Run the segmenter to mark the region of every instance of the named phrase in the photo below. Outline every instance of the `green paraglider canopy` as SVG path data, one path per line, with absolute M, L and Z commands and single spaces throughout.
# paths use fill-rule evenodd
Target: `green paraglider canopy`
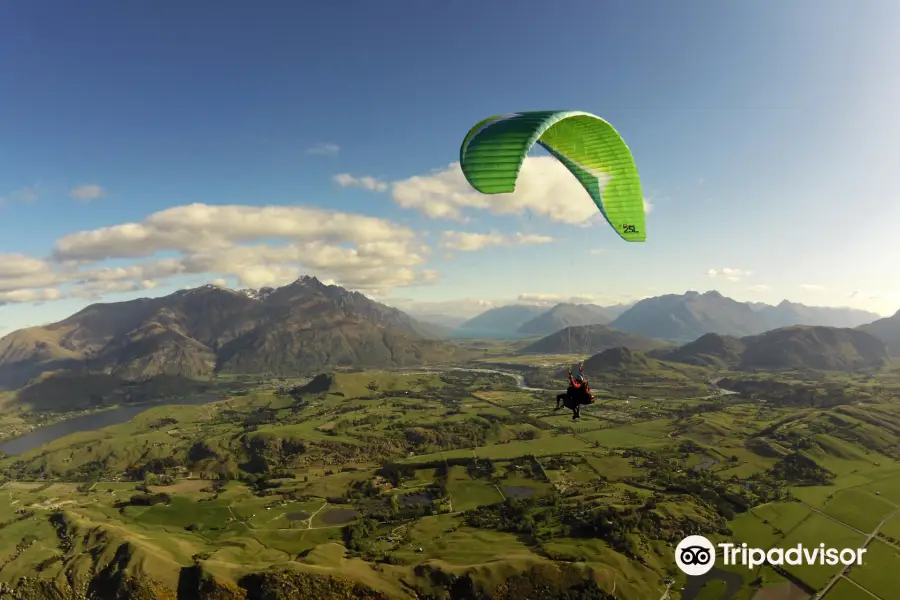
M 595 115 L 578 111 L 535 111 L 496 116 L 481 121 L 468 132 L 460 148 L 460 163 L 466 179 L 477 190 L 486 194 L 513 193 L 524 158 L 537 142 L 568 168 L 586 190 L 608 222 L 624 240 L 642 243 L 646 238 L 644 202 L 639 176 L 632 154 L 622 138 L 610 124 Z

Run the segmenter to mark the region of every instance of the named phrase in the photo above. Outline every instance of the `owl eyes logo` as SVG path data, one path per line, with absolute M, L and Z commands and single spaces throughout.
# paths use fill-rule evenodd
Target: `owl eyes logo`
M 682 549 L 681 558 L 682 562 L 686 565 L 704 565 L 708 563 L 711 557 L 709 549 L 698 546 L 693 546 Z
M 709 540 L 702 536 L 693 535 L 695 536 L 688 536 L 679 543 L 675 550 L 675 557 L 677 566 L 686 574 L 692 576 L 696 576 L 705 574 L 711 570 L 715 565 L 715 550 L 713 545 Z

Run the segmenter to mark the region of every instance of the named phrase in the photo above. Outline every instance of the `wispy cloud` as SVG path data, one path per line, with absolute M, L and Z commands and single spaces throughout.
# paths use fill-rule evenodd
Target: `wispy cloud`
M 307 154 L 326 156 L 337 156 L 341 149 L 339 145 L 332 143 L 319 143 L 307 149 Z
M 861 300 L 874 300 L 879 299 L 883 296 L 880 293 L 867 290 L 862 290 L 859 289 L 852 291 L 849 295 L 850 298 Z
M 770 286 L 766 284 L 756 284 L 748 287 L 748 290 L 755 293 L 768 291 L 770 288 Z
M 816 284 L 802 284 L 798 287 L 805 291 L 812 292 L 817 292 L 825 290 L 824 286 Z
M 719 269 L 712 268 L 707 271 L 707 276 L 714 279 L 719 278 L 732 282 L 738 282 L 747 277 L 748 277 L 754 273 L 745 269 L 724 267 Z
M 356 177 L 347 173 L 343 173 L 334 176 L 334 181 L 342 187 L 357 187 L 373 191 L 383 192 L 388 190 L 389 184 L 371 176 Z
M 35 185 L 31 185 L 15 189 L 8 193 L 0 197 L 0 205 L 10 203 L 17 203 L 30 204 L 36 202 L 39 197 L 38 187 Z
M 88 202 L 94 200 L 104 197 L 106 194 L 106 190 L 98 184 L 83 184 L 77 186 L 70 191 L 70 197 L 80 201 Z
M 517 233 L 513 235 L 504 235 L 496 232 L 486 233 L 488 234 L 454 231 L 447 231 L 442 234 L 441 247 L 451 250 L 466 252 L 476 251 L 489 247 L 519 245 L 545 244 L 554 242 L 553 237 L 541 235 Z

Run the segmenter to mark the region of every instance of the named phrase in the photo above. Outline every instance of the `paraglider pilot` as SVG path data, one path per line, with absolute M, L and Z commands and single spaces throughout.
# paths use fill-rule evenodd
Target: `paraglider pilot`
M 580 419 L 580 405 L 585 404 L 592 404 L 593 398 L 588 383 L 585 377 L 582 362 L 579 366 L 579 372 L 573 376 L 571 366 L 568 372 L 569 385 L 566 392 L 557 396 L 555 410 L 559 410 L 563 406 L 573 411 L 573 420 Z

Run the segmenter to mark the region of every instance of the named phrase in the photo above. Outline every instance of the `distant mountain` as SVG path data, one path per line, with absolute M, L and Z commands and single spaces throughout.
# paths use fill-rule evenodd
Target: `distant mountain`
M 613 320 L 634 306 L 635 302 L 630 302 L 628 303 L 624 303 L 608 306 L 602 307 L 604 310 L 610 317 Z
M 895 356 L 900 356 L 900 310 L 892 316 L 876 320 L 868 324 L 858 327 L 859 330 L 875 336 L 885 343 L 888 348 L 889 353 Z
M 645 336 L 619 331 L 603 325 L 586 325 L 588 326 L 569 327 L 540 339 L 524 348 L 522 353 L 549 354 L 593 354 L 615 347 L 626 347 L 633 350 L 647 351 L 674 346 L 669 342 L 649 338 Z
M 614 347 L 592 356 L 584 362 L 584 370 L 589 382 L 621 381 L 622 379 L 641 380 L 645 379 L 660 380 L 666 380 L 705 379 L 708 373 L 702 369 L 691 366 L 665 362 L 648 356 L 641 352 L 623 347 Z
M 853 329 L 816 326 L 794 326 L 777 329 L 742 339 L 745 349 L 741 357 L 741 367 L 746 368 L 805 368 L 846 371 L 883 366 L 888 357 L 886 345 L 875 336 Z
M 613 314 L 603 307 L 590 304 L 575 304 L 561 303 L 525 323 L 518 329 L 518 333 L 529 335 L 549 335 L 567 327 L 599 324 L 603 325 L 607 324 L 615 318 Z
M 547 310 L 546 308 L 528 305 L 514 304 L 490 309 L 465 322 L 454 331 L 454 335 L 459 336 L 466 335 L 470 337 L 499 337 L 503 338 L 514 337 L 523 337 L 518 331 L 522 326 Z
M 592 356 L 584 362 L 585 375 L 591 376 L 611 371 L 628 370 L 646 370 L 651 369 L 659 364 L 658 360 L 651 358 L 640 352 L 624 347 L 614 347 Z
M 660 339 L 679 341 L 693 340 L 707 333 L 716 333 L 739 336 L 759 333 L 766 330 L 766 319 L 745 303 L 722 296 L 719 292 L 712 291 L 701 294 L 692 290 L 682 295 L 673 294 L 644 299 L 638 302 L 609 325 L 613 328 Z
M 758 311 L 767 308 L 771 308 L 772 305 L 766 303 L 760 302 L 751 302 L 749 301 L 745 303 L 755 311 Z
M 724 336 L 713 333 L 702 336 L 694 341 L 672 350 L 667 350 L 651 352 L 651 356 L 665 360 L 701 366 L 706 366 L 723 369 L 740 365 L 741 357 L 746 348 L 743 340 L 730 336 Z
M 876 337 L 860 330 L 815 326 L 791 326 L 737 339 L 732 337 L 708 334 L 690 343 L 668 352 L 654 352 L 651 356 L 667 361 L 722 368 L 749 369 L 810 369 L 847 371 L 879 367 L 885 364 L 888 354 L 884 343 Z
M 459 327 L 468 320 L 467 318 L 437 313 L 406 311 L 419 322 L 437 326 L 442 329 L 446 329 L 448 332 Z
M 758 313 L 766 319 L 768 327 L 772 329 L 796 325 L 817 325 L 842 328 L 846 327 L 853 328 L 880 318 L 878 314 L 858 309 L 841 307 L 813 307 L 785 300 L 776 306 L 766 306 L 759 309 Z
M 440 333 L 396 309 L 375 302 L 358 293 L 320 283 L 315 277 L 304 277 L 291 284 L 255 296 L 210 285 L 183 291 L 164 297 L 106 304 L 95 304 L 58 323 L 16 331 L 0 339 L 0 385 L 17 388 L 40 373 L 56 370 L 111 374 L 130 380 L 165 374 L 189 377 L 207 377 L 216 372 L 271 373 L 287 374 L 306 373 L 333 366 L 408 366 L 445 361 L 466 354 L 457 347 L 434 340 Z
M 876 314 L 856 309 L 835 307 L 813 307 L 785 300 L 776 306 L 755 302 L 739 302 L 714 291 L 702 293 L 690 291 L 681 295 L 672 294 L 650 298 L 640 301 L 609 324 L 611 327 L 656 338 L 687 342 L 711 333 L 738 337 L 757 334 L 774 329 L 796 325 L 810 325 L 836 327 L 855 327 L 877 318 Z

